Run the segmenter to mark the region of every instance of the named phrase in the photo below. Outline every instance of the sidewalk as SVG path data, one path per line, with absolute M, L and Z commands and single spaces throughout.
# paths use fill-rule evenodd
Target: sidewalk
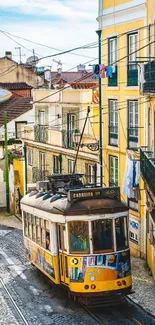
M 16 228 L 18 229 L 22 229 L 22 225 L 21 221 L 16 218 L 15 216 L 9 215 L 4 212 L 1 212 L 0 215 L 0 225 L 4 225 L 10 227 Z
M 155 283 L 152 277 L 152 276 L 149 275 L 145 260 L 140 259 L 140 258 L 133 257 L 131 258 L 132 262 L 132 273 L 133 285 L 133 289 L 135 293 L 129 296 L 132 300 L 140 305 L 148 311 L 155 315 Z

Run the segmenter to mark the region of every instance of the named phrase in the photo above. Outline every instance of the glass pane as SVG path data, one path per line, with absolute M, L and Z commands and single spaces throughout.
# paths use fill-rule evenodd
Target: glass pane
M 127 248 L 128 244 L 127 236 L 126 219 L 125 217 L 120 217 L 115 220 L 116 237 L 116 244 L 117 250 L 121 250 L 125 248 Z
M 37 226 L 36 229 L 36 241 L 39 246 L 41 243 L 41 230 L 39 226 Z
M 34 225 L 32 225 L 32 239 L 35 243 L 36 241 L 36 226 Z
M 46 239 L 45 236 L 46 238 L 45 229 L 41 229 L 41 244 L 43 248 L 45 248 L 46 240 Z
M 46 231 L 46 249 L 49 250 L 51 249 L 50 244 L 50 232 L 48 231 Z
M 80 252 L 84 253 L 85 252 L 89 252 L 89 244 L 88 227 L 88 222 L 76 221 L 74 222 L 70 222 L 69 225 L 70 246 L 70 252 Z
M 112 220 L 108 219 L 104 220 L 97 220 L 92 222 L 92 227 L 93 245 L 93 250 L 94 252 L 111 251 L 113 250 L 113 235 L 112 224 Z

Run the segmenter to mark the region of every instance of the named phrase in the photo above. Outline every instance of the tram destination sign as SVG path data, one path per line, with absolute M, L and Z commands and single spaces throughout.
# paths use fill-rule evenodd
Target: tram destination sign
M 110 187 L 108 188 L 86 188 L 70 190 L 68 193 L 68 200 L 71 204 L 75 202 L 75 201 L 87 199 L 102 198 L 112 198 L 110 199 L 117 198 L 119 201 L 120 199 L 120 188 L 118 187 Z

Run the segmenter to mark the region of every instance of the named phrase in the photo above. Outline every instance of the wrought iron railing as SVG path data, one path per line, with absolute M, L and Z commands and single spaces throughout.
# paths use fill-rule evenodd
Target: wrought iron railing
M 45 180 L 46 178 L 49 174 L 50 173 L 46 170 L 41 170 L 36 167 L 33 167 L 32 170 L 32 182 L 35 183 L 38 181 Z
M 144 83 L 143 88 L 143 92 L 149 92 L 154 93 L 155 91 L 155 61 L 152 61 L 148 63 L 144 66 L 144 78 L 146 82 Z
M 138 86 L 138 70 L 137 65 L 129 64 L 128 63 L 127 70 L 127 86 Z
M 127 130 L 127 148 L 130 149 L 134 149 L 138 148 L 138 131 L 139 127 L 129 127 Z
M 73 131 L 66 130 L 62 130 L 62 146 L 65 148 L 69 148 L 74 149 L 75 147 L 73 139 Z
M 34 126 L 34 137 L 35 141 L 43 143 L 46 143 L 48 138 L 48 131 L 46 126 L 42 125 L 38 125 Z
M 118 68 L 119 67 L 115 66 L 115 71 L 112 75 L 112 77 L 109 77 L 108 80 L 108 86 L 113 87 L 117 86 L 118 84 Z
M 116 146 L 118 146 L 118 126 L 109 126 L 109 145 Z
M 148 187 L 151 191 L 154 197 L 155 197 L 155 159 L 150 156 L 152 156 L 152 152 L 148 151 L 143 151 L 141 148 L 140 151 L 140 168 L 142 177 L 144 181 L 144 183 L 146 183 Z

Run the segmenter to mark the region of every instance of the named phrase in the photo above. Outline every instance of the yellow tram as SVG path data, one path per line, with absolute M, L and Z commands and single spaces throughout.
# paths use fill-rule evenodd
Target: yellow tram
M 32 192 L 24 196 L 21 201 L 24 240 L 24 244 L 27 258 L 42 272 L 47 276 L 56 284 L 60 284 L 66 287 L 71 295 L 81 297 L 108 296 L 120 294 L 125 295 L 131 292 L 132 283 L 131 274 L 130 255 L 128 233 L 128 207 L 121 201 L 119 188 L 108 188 L 76 186 L 66 187 L 61 183 L 60 187 L 54 187 L 52 182 L 48 181 L 46 190 L 42 188 L 46 182 L 42 182 L 40 189 Z

